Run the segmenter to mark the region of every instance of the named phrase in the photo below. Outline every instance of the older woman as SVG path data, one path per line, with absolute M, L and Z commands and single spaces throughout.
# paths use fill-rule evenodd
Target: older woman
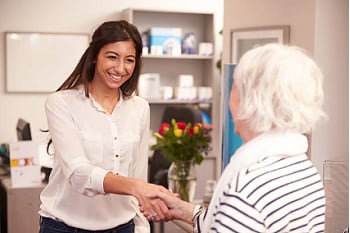
M 236 152 L 220 178 L 212 200 L 208 209 L 182 201 L 174 196 L 168 195 L 162 192 L 155 192 L 154 197 L 160 197 L 166 202 L 174 217 L 193 224 L 196 232 L 323 232 L 325 217 L 325 195 L 320 175 L 307 156 L 308 142 L 304 134 L 309 132 L 318 120 L 324 116 L 321 106 L 323 102 L 322 80 L 323 76 L 317 65 L 300 48 L 275 44 L 269 44 L 248 51 L 242 58 L 235 70 L 234 81 L 231 92 L 229 106 L 234 120 L 236 133 L 242 137 L 244 143 Z

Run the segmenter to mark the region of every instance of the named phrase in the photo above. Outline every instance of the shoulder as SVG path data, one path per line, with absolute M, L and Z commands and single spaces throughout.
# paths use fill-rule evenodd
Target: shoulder
M 67 90 L 63 90 L 52 93 L 48 95 L 46 100 L 46 104 L 54 104 L 60 102 L 73 102 L 76 100 L 82 100 L 87 99 L 85 96 L 84 91 L 80 89 L 69 89 Z
M 283 195 L 289 192 L 292 187 L 291 183 L 293 182 L 293 185 L 304 183 L 304 178 L 308 177 L 311 173 L 317 177 L 317 173 L 312 165 L 306 156 L 302 155 L 303 156 L 293 156 L 289 157 L 271 156 L 267 157 L 247 168 L 240 171 L 230 185 L 230 192 L 237 192 L 242 194 L 253 201 L 255 203 L 264 196 L 268 198 L 268 194 L 274 193 L 274 197 Z
M 135 106 L 139 108 L 145 109 L 149 109 L 149 105 L 148 101 L 138 96 L 135 95 L 130 97 L 124 100 L 126 104 L 130 104 Z
M 145 106 L 149 105 L 148 101 L 143 98 L 139 96 L 135 96 L 137 95 L 133 96 L 132 95 L 131 99 L 136 102 L 142 105 L 146 105 Z
M 263 185 L 261 184 L 268 182 L 268 180 L 276 178 L 274 174 L 275 170 L 278 165 L 278 159 L 273 157 L 267 157 L 253 164 L 248 167 L 241 170 L 231 179 L 227 187 L 227 194 L 235 194 L 239 193 L 244 196 L 250 197 L 254 191 L 255 193 L 258 189 L 261 195 Z

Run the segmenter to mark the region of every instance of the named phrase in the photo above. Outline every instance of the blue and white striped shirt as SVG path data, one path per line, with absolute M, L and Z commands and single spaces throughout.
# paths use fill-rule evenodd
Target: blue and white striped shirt
M 232 179 L 224 190 L 214 211 L 214 223 L 211 225 L 210 232 L 237 232 L 241 233 L 258 232 L 292 232 L 305 233 L 324 232 L 325 212 L 325 195 L 321 179 L 316 169 L 304 154 L 292 156 L 268 156 L 247 168 L 240 171 L 237 176 Z M 198 220 L 199 225 L 197 227 L 200 233 L 201 224 L 205 219 L 206 214 L 203 214 Z

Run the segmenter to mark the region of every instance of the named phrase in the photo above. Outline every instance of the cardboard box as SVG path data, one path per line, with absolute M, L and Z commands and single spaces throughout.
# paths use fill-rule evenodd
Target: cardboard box
M 154 55 L 161 55 L 163 54 L 176 56 L 181 55 L 182 32 L 181 28 L 174 28 L 156 27 L 152 27 L 150 30 L 149 35 L 150 53 Z
M 21 187 L 26 187 L 41 186 L 41 177 L 39 159 L 39 147 L 37 143 L 32 141 L 21 141 L 15 142 L 10 144 L 10 166 L 12 187 L 16 188 Z

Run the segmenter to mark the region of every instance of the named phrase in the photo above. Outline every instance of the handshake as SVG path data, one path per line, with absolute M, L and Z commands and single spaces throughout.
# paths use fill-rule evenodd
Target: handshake
M 140 210 L 146 218 L 150 221 L 161 222 L 159 221 L 179 220 L 183 221 L 187 223 L 192 224 L 194 219 L 193 220 L 193 215 L 199 215 L 200 210 L 195 210 L 196 206 L 197 205 L 181 200 L 177 194 L 170 191 L 162 186 L 148 183 L 144 183 L 136 186 L 137 188 L 135 197 L 138 199 Z M 198 212 L 197 214 L 194 214 L 194 211 Z

